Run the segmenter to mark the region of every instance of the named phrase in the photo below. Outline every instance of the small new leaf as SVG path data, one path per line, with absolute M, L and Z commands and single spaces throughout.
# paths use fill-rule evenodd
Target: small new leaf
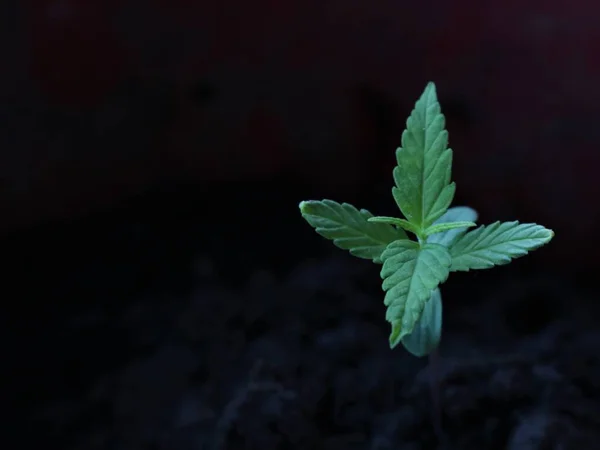
M 451 271 L 467 271 L 475 269 L 486 269 L 498 265 L 508 264 L 511 260 L 525 255 L 530 251 L 536 249 L 549 242 L 554 237 L 554 232 L 540 225 L 531 223 L 521 224 L 517 221 L 510 222 L 495 222 L 486 226 L 481 226 L 457 238 L 450 247 L 450 253 L 452 257 Z
M 415 225 L 404 219 L 397 218 L 393 217 L 381 216 L 376 216 L 368 219 L 369 222 L 380 223 L 384 223 L 397 226 L 407 231 L 417 234 L 419 230 Z
M 405 218 L 374 217 L 369 211 L 329 200 L 300 202 L 301 215 L 322 236 L 333 241 L 336 246 L 349 251 L 352 255 L 383 264 L 380 273 L 385 294 L 386 320 L 392 324 L 389 340 L 391 349 L 401 342 L 412 355 L 423 356 L 428 354 L 438 346 L 442 330 L 442 304 L 439 285 L 445 281 L 451 271 L 465 271 L 505 264 L 549 242 L 554 236 L 553 231 L 536 224 L 521 224 L 517 222 L 495 223 L 470 230 L 478 219 L 476 211 L 467 207 L 449 208 L 455 193 L 455 184 L 451 182 L 452 150 L 448 148 L 448 135 L 434 85 L 430 82 L 419 99 L 406 123 L 406 130 L 402 133 L 401 147 L 396 150 L 397 167 L 393 171 L 395 185 L 392 189 L 393 197 Z M 417 241 L 408 239 L 405 230 L 417 235 Z
M 458 222 L 446 222 L 434 224 L 426 229 L 424 233 L 427 236 L 433 235 L 441 232 L 450 230 L 458 228 L 467 228 L 471 227 L 476 226 L 476 223 L 468 221 L 460 221 Z
M 368 219 L 373 217 L 371 213 L 364 209 L 359 210 L 348 203 L 340 203 L 330 200 L 320 201 L 302 201 L 299 206 L 301 213 L 305 220 L 322 236 L 333 241 L 336 246 L 342 249 L 347 250 L 354 256 L 372 260 L 376 263 L 381 263 L 380 256 L 388 244 L 399 239 L 408 239 L 404 231 L 383 223 L 370 223 Z
M 393 172 L 396 187 L 392 188 L 394 199 L 405 217 L 420 230 L 426 229 L 445 213 L 454 198 L 455 184 L 451 182 L 452 152 L 448 147 L 448 134 L 445 128 L 445 119 L 441 112 L 434 83 L 429 83 L 421 96 L 406 123 L 407 127 L 402 136 L 402 146 L 396 150 L 397 166 Z
M 439 244 L 420 244 L 410 240 L 400 240 L 390 243 L 381 255 L 383 266 L 381 271 L 382 289 L 386 292 L 384 302 L 387 307 L 386 320 L 393 324 L 392 334 L 390 338 L 390 343 L 401 340 L 412 332 L 415 325 L 421 316 L 426 302 L 431 297 L 433 290 L 447 279 L 451 263 L 451 258 L 447 249 Z

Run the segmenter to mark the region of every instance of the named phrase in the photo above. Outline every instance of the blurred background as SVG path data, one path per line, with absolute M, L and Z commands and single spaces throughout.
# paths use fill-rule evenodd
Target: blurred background
M 595 277 L 599 267 L 595 237 L 600 222 L 598 164 L 600 105 L 600 8 L 590 0 L 516 2 L 454 1 L 267 0 L 220 2 L 192 0 L 29 0 L 2 3 L 0 86 L 0 248 L 6 264 L 1 277 L 6 354 L 10 385 L 5 395 L 18 402 L 13 415 L 27 420 L 26 438 L 59 439 L 63 448 L 146 448 L 150 449 L 225 448 L 438 448 L 431 431 L 427 388 L 419 376 L 426 362 L 389 349 L 377 266 L 350 258 L 316 235 L 298 214 L 299 200 L 328 198 L 351 202 L 380 215 L 394 215 L 391 172 L 406 117 L 428 81 L 435 81 L 454 152 L 455 204 L 474 206 L 483 222 L 517 219 L 546 225 L 557 233 L 551 244 L 508 267 L 452 277 L 444 291 L 448 327 L 442 350 L 450 358 L 474 357 L 480 365 L 458 365 L 468 381 L 445 390 L 442 406 L 446 432 L 456 448 L 519 448 L 533 422 L 542 439 L 580 449 L 598 426 L 600 385 L 581 381 L 580 372 L 600 380 Z M 498 370 L 508 370 L 520 383 L 489 393 Z M 467 386 L 475 399 L 452 410 L 445 406 L 467 398 L 459 387 Z M 541 360 L 559 375 L 531 375 Z M 526 379 L 512 359 L 529 361 Z M 561 410 L 576 404 L 587 425 L 574 413 Z M 570 420 L 567 432 L 551 426 Z M 356 394 L 358 384 L 371 386 L 362 394 Z M 490 371 L 475 377 L 474 367 Z M 484 421 L 466 428 L 467 419 Z

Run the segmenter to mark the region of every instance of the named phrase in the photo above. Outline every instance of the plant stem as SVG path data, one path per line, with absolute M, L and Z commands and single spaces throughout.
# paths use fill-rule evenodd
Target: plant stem
M 441 385 L 442 381 L 440 377 L 440 356 L 438 348 L 435 348 L 429 355 L 429 382 L 432 401 L 432 420 L 435 432 L 440 442 L 444 441 L 444 435 L 442 427 L 441 391 Z

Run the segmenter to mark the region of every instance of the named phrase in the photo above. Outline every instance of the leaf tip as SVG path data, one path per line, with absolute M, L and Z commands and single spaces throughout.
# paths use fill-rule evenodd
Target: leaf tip
M 542 239 L 544 244 L 546 244 L 548 243 L 554 238 L 555 234 L 554 230 L 541 226 L 540 226 L 543 231 L 544 235 Z
M 433 101 L 437 101 L 437 90 L 436 85 L 433 81 L 429 81 L 427 84 L 423 93 L 423 97 L 425 98 L 429 98 Z
M 302 214 L 303 214 L 307 213 L 310 206 L 310 201 L 301 201 L 299 204 L 299 209 L 301 213 Z
M 392 329 L 389 338 L 389 345 L 392 350 L 402 341 L 399 338 L 399 336 L 401 331 L 401 327 L 399 323 L 400 322 L 395 322 L 393 323 L 392 324 Z

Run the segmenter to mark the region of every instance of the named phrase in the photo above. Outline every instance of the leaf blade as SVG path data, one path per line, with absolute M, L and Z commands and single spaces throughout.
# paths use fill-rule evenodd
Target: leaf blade
M 517 221 L 505 222 L 498 221 L 489 225 L 481 226 L 461 236 L 455 240 L 450 248 L 452 259 L 451 271 L 465 271 L 490 268 L 495 266 L 508 264 L 514 259 L 521 257 L 546 244 L 553 238 L 555 232 L 540 225 L 529 223 L 522 224 Z
M 311 200 L 301 202 L 299 206 L 302 216 L 315 230 L 321 236 L 332 241 L 338 248 L 349 251 L 353 256 L 365 259 L 370 259 L 377 263 L 381 262 L 380 256 L 388 244 L 398 239 L 408 239 L 404 231 L 396 229 L 388 224 L 368 222 L 373 215 L 365 209 L 360 210 L 347 203 L 340 203 L 326 199 L 319 201 Z
M 422 357 L 427 355 L 437 348 L 441 339 L 442 329 L 442 300 L 440 290 L 438 286 L 433 292 L 430 298 L 426 301 L 424 309 L 412 332 L 401 340 L 393 342 L 390 335 L 390 345 L 393 349 L 392 344 L 396 345 L 401 342 L 407 351 L 417 357 Z
M 422 315 L 426 301 L 431 297 L 433 291 L 448 278 L 451 262 L 451 258 L 447 249 L 439 244 L 426 244 L 422 246 L 412 240 L 403 240 L 390 243 L 380 257 L 384 263 L 380 273 L 382 280 L 382 288 L 385 292 L 384 303 L 387 307 L 386 320 L 396 326 L 393 330 L 394 339 L 401 340 L 412 332 L 415 325 Z
M 392 172 L 396 186 L 392 188 L 392 194 L 403 215 L 420 229 L 427 228 L 446 212 L 454 197 L 455 183 L 451 182 L 452 150 L 448 148 L 448 134 L 445 128 L 445 120 L 438 101 L 435 85 L 430 82 L 417 102 L 406 123 L 406 128 L 402 135 L 402 146 L 396 150 L 397 165 Z

